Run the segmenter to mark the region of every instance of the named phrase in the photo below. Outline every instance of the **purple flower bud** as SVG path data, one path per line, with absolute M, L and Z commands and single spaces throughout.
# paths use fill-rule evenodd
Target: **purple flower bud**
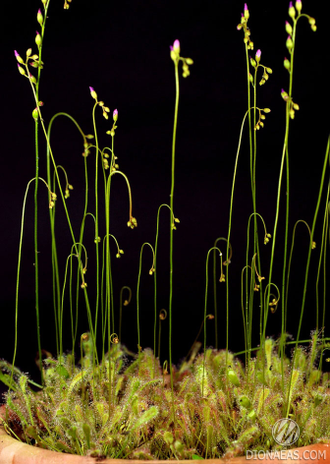
M 179 40 L 175 40 L 173 44 L 173 46 L 170 46 L 170 50 L 176 52 L 176 53 L 180 53 L 180 44 Z
M 302 4 L 301 0 L 296 0 L 295 6 L 297 11 L 299 12 L 297 13 L 300 13 L 302 9 Z
M 249 12 L 247 4 L 245 2 L 244 7 L 244 16 L 247 20 L 249 17 Z
M 255 56 L 256 61 L 258 61 L 259 63 L 261 55 L 261 51 L 262 50 L 258 49 Z
M 175 40 L 172 47 L 171 45 L 170 48 L 170 53 L 171 59 L 175 62 L 177 62 L 180 56 L 180 44 L 179 40 Z
M 14 52 L 16 60 L 19 62 L 17 63 L 24 64 L 24 61 L 20 56 L 16 50 Z
M 116 108 L 113 112 L 113 121 L 116 122 L 118 118 L 118 111 Z
M 43 24 L 43 16 L 40 8 L 37 13 L 37 20 L 41 27 Z
M 96 100 L 97 102 L 97 95 L 93 87 L 90 86 L 89 88 L 92 98 Z
M 295 8 L 293 6 L 292 1 L 290 1 L 289 6 L 289 8 L 288 13 L 291 18 L 294 19 L 296 14 Z
M 18 68 L 18 72 L 19 71 L 21 75 L 26 76 L 25 70 L 17 63 Z
M 39 49 L 42 43 L 42 40 L 40 35 L 38 31 L 36 31 L 36 33 L 35 42 L 38 47 Z

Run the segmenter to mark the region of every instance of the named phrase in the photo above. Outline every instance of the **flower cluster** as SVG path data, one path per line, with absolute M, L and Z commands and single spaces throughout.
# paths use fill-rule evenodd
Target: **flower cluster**
M 296 27 L 297 22 L 300 17 L 303 16 L 307 17 L 312 30 L 315 32 L 317 28 L 315 19 L 307 14 L 301 15 L 302 5 L 301 0 L 297 0 L 294 7 L 292 1 L 290 1 L 289 6 L 288 13 L 293 23 L 293 27 L 287 20 L 285 23 L 285 29 L 288 36 L 286 42 L 286 46 L 291 56 L 294 49 L 294 42 L 292 38 L 294 35 L 294 31 Z M 291 71 L 291 63 L 290 59 L 286 58 L 285 57 L 283 65 L 290 73 Z
M 269 113 L 272 111 L 268 108 L 262 108 L 264 109 L 257 108 L 259 113 L 259 116 L 258 121 L 255 126 L 254 129 L 255 130 L 259 130 L 259 129 L 264 127 L 264 122 L 262 121 L 266 119 L 266 118 L 265 114 L 262 113 Z M 266 241 L 265 244 L 267 243 Z
M 241 16 L 241 20 L 240 24 L 237 25 L 237 30 L 239 30 L 243 29 L 244 33 L 244 42 L 246 45 L 248 50 L 253 50 L 254 46 L 254 44 L 251 40 L 250 38 L 251 32 L 247 25 L 249 17 L 249 12 L 247 4 L 245 2 L 244 7 L 244 11 Z
M 193 65 L 193 60 L 190 58 L 184 58 L 180 56 L 180 44 L 179 40 L 175 40 L 172 46 L 170 46 L 170 54 L 171 58 L 174 62 L 176 65 L 181 59 L 182 63 L 183 77 L 186 77 L 190 75 L 189 65 Z
M 269 79 L 269 75 L 267 74 L 272 74 L 272 69 L 268 67 L 266 67 L 260 63 L 261 55 L 261 51 L 262 50 L 258 49 L 255 55 L 255 58 L 250 57 L 250 62 L 252 67 L 254 67 L 256 71 L 260 65 L 263 69 L 263 74 L 261 79 L 259 83 L 259 85 L 263 85 Z M 249 79 L 252 85 L 254 85 L 253 78 L 251 74 L 249 74 Z
M 287 92 L 283 89 L 281 91 L 281 95 L 284 101 L 289 104 L 289 115 L 291 119 L 294 119 L 295 115 L 295 111 L 300 109 L 298 104 L 294 103 L 294 102 Z

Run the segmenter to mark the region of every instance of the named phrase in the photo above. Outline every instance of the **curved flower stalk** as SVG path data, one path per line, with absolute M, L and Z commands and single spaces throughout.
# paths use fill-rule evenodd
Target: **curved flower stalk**
M 258 272 L 253 273 L 252 271 L 250 285 L 248 285 L 248 275 L 246 274 L 245 290 L 246 294 L 245 312 L 246 314 L 246 325 L 247 343 L 248 363 L 250 359 L 252 344 L 252 331 L 253 309 L 253 295 L 255 291 L 260 291 L 260 320 L 259 329 L 260 345 L 263 346 L 262 331 L 263 300 L 263 296 L 261 284 L 263 279 L 259 280 L 259 284 L 256 284 L 255 277 L 256 275 L 258 281 Z M 250 244 L 250 227 L 252 218 L 257 219 L 258 217 L 261 219 L 264 230 L 264 237 L 263 242 L 265 246 L 268 243 L 271 237 L 267 230 L 265 222 L 262 216 L 258 213 L 254 211 L 249 217 L 247 228 L 246 262 L 245 267 L 248 267 Z M 260 258 L 255 250 L 259 248 L 259 241 L 256 247 L 254 245 L 254 256 L 258 256 L 258 268 L 261 269 Z M 256 264 L 254 259 L 254 268 L 256 271 Z M 256 229 L 254 223 L 254 232 Z
M 226 262 L 230 261 L 229 260 L 230 252 L 230 246 L 232 222 L 234 192 L 235 188 L 237 172 L 239 155 L 240 154 L 241 146 L 243 131 L 246 119 L 249 114 L 251 110 L 255 110 L 253 106 L 246 111 L 242 121 L 239 136 L 238 145 L 237 147 L 233 174 L 231 191 L 230 200 L 229 213 L 228 228 L 227 239 Z M 226 282 L 226 353 L 228 353 L 229 347 L 229 287 L 228 270 L 228 266 L 226 266 L 226 274 L 225 278 Z M 256 108 L 260 116 L 270 112 L 269 108 L 262 109 L 258 107 Z
M 160 213 L 163 208 L 167 208 L 170 210 L 172 225 L 172 229 L 176 231 L 176 226 L 175 224 L 180 222 L 178 218 L 174 217 L 173 212 L 168 204 L 161 204 L 159 207 L 157 212 L 156 231 L 154 250 L 154 267 L 157 268 L 157 255 L 158 251 L 159 229 Z M 157 313 L 157 273 L 154 273 L 154 353 L 156 353 L 156 349 L 157 339 L 156 335 L 157 329 L 157 318 L 158 320 Z M 158 349 L 158 353 L 161 351 Z M 167 312 L 165 309 L 166 313 L 167 318 Z M 160 341 L 157 345 L 159 346 Z M 154 365 L 154 369 L 156 368 Z M 156 364 L 156 357 L 155 362 Z
M 213 291 L 214 307 L 215 329 L 215 348 L 218 349 L 218 316 L 217 289 L 216 264 L 217 253 L 216 249 L 218 241 L 223 240 L 227 242 L 227 239 L 223 237 L 220 237 L 215 240 L 213 247 L 214 248 L 213 253 Z M 222 261 L 220 282 L 225 282 L 225 277 L 222 266 L 226 266 L 231 263 L 232 253 L 232 248 L 229 242 L 229 255 L 228 260 Z
M 49 184 L 51 181 L 51 160 L 50 147 L 51 133 L 54 123 L 57 118 L 62 117 L 69 119 L 75 126 L 83 139 L 84 151 L 82 155 L 84 159 L 85 187 L 85 196 L 83 217 L 81 223 L 78 243 L 83 243 L 85 220 L 87 215 L 88 201 L 88 181 L 87 158 L 89 151 L 90 144 L 88 140 L 94 137 L 89 134 L 86 135 L 82 130 L 80 126 L 72 116 L 63 112 L 59 112 L 52 117 L 47 128 L 47 139 L 48 141 L 46 149 L 47 163 L 47 179 Z M 56 239 L 55 232 L 55 211 L 53 208 L 50 212 L 51 237 L 52 243 L 52 267 L 54 312 L 55 312 L 55 324 L 57 328 L 57 320 L 56 313 L 59 313 L 60 309 L 60 299 L 61 287 L 58 267 Z M 78 315 L 78 305 L 80 289 L 79 280 L 79 269 L 77 269 L 76 301 L 75 306 L 76 315 Z M 77 328 L 78 320 L 76 317 L 75 329 L 72 334 L 72 351 L 74 352 L 75 346 L 75 342 L 77 335 Z M 68 199 L 70 195 L 69 191 L 73 189 L 67 181 L 64 193 L 64 199 Z M 54 190 L 55 188 L 55 179 L 57 170 L 57 166 L 54 170 L 53 179 Z M 58 333 L 56 336 L 57 349 L 58 351 Z M 71 303 L 70 301 L 72 313 L 72 300 Z
M 149 270 L 149 275 L 154 275 L 156 270 L 155 267 L 155 253 L 154 249 L 150 243 L 146 242 L 141 246 L 139 262 L 139 268 L 137 284 L 137 290 L 136 294 L 137 304 L 137 338 L 138 344 L 137 342 L 138 352 L 140 353 L 142 349 L 141 345 L 140 328 L 140 284 L 141 280 L 142 264 L 142 259 L 144 247 L 147 246 L 151 249 L 153 258 L 151 267 Z
M 39 361 L 41 365 L 42 359 L 42 352 L 40 342 L 39 309 L 39 293 L 38 248 L 37 244 L 38 242 L 37 197 L 39 174 L 39 153 L 38 130 L 39 120 L 46 140 L 47 147 L 52 162 L 64 209 L 73 243 L 77 243 L 74 234 L 67 208 L 65 200 L 65 195 L 62 189 L 57 168 L 44 122 L 42 117 L 41 110 L 43 103 L 39 98 L 40 73 L 43 66 L 41 56 L 45 27 L 45 19 L 47 16 L 47 11 L 49 4 L 49 0 L 42 1 L 44 8 L 44 16 L 39 9 L 37 16 L 37 20 L 41 28 L 41 34 L 37 31 L 35 39 L 39 54 L 32 55 L 32 50 L 31 48 L 26 51 L 26 57 L 25 62 L 21 57 L 16 50 L 15 55 L 20 74 L 28 79 L 31 87 L 35 102 L 37 106 L 32 113 L 35 122 L 36 168 L 35 201 L 34 240 L 35 244 L 35 288 L 36 308 Z M 86 287 L 84 287 L 84 293 L 87 310 L 87 313 L 90 313 L 90 307 Z M 30 73 L 29 66 L 38 69 L 37 73 L 37 77 Z M 93 329 L 91 326 L 90 330 L 93 334 Z M 54 242 L 52 239 L 52 247 Z M 50 202 L 53 200 L 50 197 Z
M 222 270 L 222 264 L 223 266 L 222 258 L 222 254 L 221 250 L 217 247 L 213 247 L 208 250 L 208 251 L 206 259 L 205 272 L 205 284 L 204 307 L 204 316 L 203 320 L 204 330 L 204 359 L 203 364 L 202 385 L 201 389 L 202 393 L 202 398 L 204 395 L 204 390 L 205 368 L 206 345 L 206 325 L 205 323 L 206 319 L 210 318 L 210 315 L 207 315 L 208 288 L 209 280 L 209 274 L 208 270 L 209 258 L 211 251 L 215 251 L 219 252 L 221 273 L 219 281 L 224 283 L 224 276 Z
M 16 279 L 15 296 L 15 306 L 14 341 L 14 346 L 12 363 L 11 380 L 13 377 L 14 371 L 14 367 L 16 359 L 18 340 L 18 308 L 19 296 L 20 276 L 21 266 L 22 248 L 24 227 L 27 196 L 29 191 L 30 186 L 32 182 L 36 182 L 36 178 L 32 178 L 28 183 L 24 195 L 22 208 L 21 223 L 19 243 L 18 258 Z M 43 182 L 46 186 L 48 190 L 51 199 L 49 203 L 49 207 L 50 209 L 54 207 L 54 203 L 56 199 L 56 194 L 50 190 L 50 187 L 44 179 L 39 177 L 39 180 Z M 40 338 L 40 330 L 38 325 L 38 341 Z M 42 354 L 40 351 L 39 356 L 39 361 Z

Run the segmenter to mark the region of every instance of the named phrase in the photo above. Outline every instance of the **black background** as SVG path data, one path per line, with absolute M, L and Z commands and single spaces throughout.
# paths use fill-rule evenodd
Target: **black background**
M 242 31 L 236 30 L 244 5 L 243 1 L 170 1 L 150 0 L 92 1 L 73 0 L 69 10 L 64 12 L 62 1 L 52 0 L 49 10 L 43 53 L 44 68 L 40 90 L 44 119 L 47 124 L 54 113 L 64 111 L 76 118 L 85 133 L 92 133 L 90 85 L 112 111 L 118 107 L 119 116 L 114 148 L 120 168 L 130 179 L 133 195 L 133 215 L 138 219 L 138 229 L 127 229 L 128 212 L 127 193 L 123 180 L 115 177 L 112 185 L 111 216 L 112 231 L 126 254 L 119 260 L 113 260 L 117 325 L 120 286 L 129 284 L 134 292 L 133 301 L 125 310 L 122 342 L 137 350 L 135 295 L 140 247 L 145 240 L 154 243 L 157 208 L 161 203 L 169 202 L 171 149 L 175 90 L 174 67 L 169 54 L 169 46 L 177 38 L 181 43 L 181 55 L 195 60 L 188 79 L 180 78 L 180 100 L 176 158 L 175 214 L 180 220 L 174 239 L 173 360 L 177 363 L 189 350 L 203 320 L 206 254 L 218 236 L 227 236 L 231 182 L 241 122 L 247 108 L 245 56 Z M 14 299 L 21 207 L 26 184 L 34 175 L 34 122 L 31 116 L 34 104 L 28 81 L 18 73 L 13 49 L 24 56 L 27 48 L 32 47 L 35 53 L 36 14 L 41 2 L 29 0 L 11 2 L 5 6 L 2 33 L 2 125 L 0 168 L 1 246 L 0 250 L 1 322 L 0 357 L 11 360 L 14 337 Z M 306 18 L 299 20 L 295 62 L 293 100 L 301 106 L 290 126 L 290 232 L 296 219 L 312 223 L 329 129 L 329 6 L 305 0 L 302 11 L 316 18 L 317 32 L 312 32 Z M 283 67 L 283 57 L 287 56 L 285 22 L 288 18 L 288 2 L 267 2 L 255 0 L 249 2 L 250 26 L 255 49 L 262 49 L 261 63 L 274 69 L 269 81 L 258 89 L 258 106 L 271 108 L 262 130 L 258 132 L 257 204 L 271 234 L 274 222 L 277 186 L 284 132 L 285 105 L 281 97 L 281 88 L 288 90 L 289 75 Z M 230 271 L 230 349 L 236 351 L 244 348 L 240 300 L 240 272 L 245 263 L 246 225 L 251 209 L 247 130 L 243 135 L 235 193 L 232 236 L 233 256 Z M 27 204 L 20 294 L 18 366 L 35 374 L 36 335 L 34 302 L 33 195 L 31 190 Z M 52 144 L 57 163 L 64 166 L 74 187 L 68 205 L 77 235 L 83 202 L 83 166 L 81 138 L 70 122 L 59 119 L 54 125 Z M 39 198 L 40 299 L 43 348 L 55 352 L 51 281 L 47 193 L 41 184 Z M 300 309 L 303 272 L 307 254 L 308 233 L 301 228 L 294 257 L 289 305 L 289 331 L 295 337 Z M 148 273 L 152 257 L 147 250 L 144 262 L 141 292 L 141 343 L 144 348 L 153 344 L 153 282 Z M 168 213 L 163 213 L 158 270 L 159 289 L 158 309 L 168 308 Z M 305 311 L 302 337 L 308 337 L 315 324 L 314 274 Z M 70 248 L 70 239 L 59 200 L 57 222 L 61 246 L 61 270 Z M 280 286 L 282 258 L 283 203 L 273 280 Z M 93 231 L 90 223 L 86 238 L 90 259 L 86 279 L 93 298 Z M 224 292 L 220 286 L 219 328 L 219 348 L 225 347 L 225 315 Z M 111 127 L 97 111 L 100 146 L 110 144 L 110 137 L 104 133 Z M 280 331 L 281 314 L 279 309 L 269 320 L 268 334 L 277 337 Z M 40 175 L 46 177 L 45 145 L 41 134 Z M 208 344 L 214 346 L 214 321 L 208 321 Z M 163 360 L 167 358 L 167 325 L 163 326 Z M 262 251 L 266 270 L 271 248 L 269 243 Z M 95 158 L 92 153 L 88 159 L 92 178 Z M 258 341 L 258 318 L 256 309 L 254 341 Z M 213 312 L 211 285 L 208 312 Z M 320 220 L 315 239 L 320 244 Z M 81 332 L 88 329 L 82 319 Z M 313 258 L 313 270 L 317 261 L 316 254 Z

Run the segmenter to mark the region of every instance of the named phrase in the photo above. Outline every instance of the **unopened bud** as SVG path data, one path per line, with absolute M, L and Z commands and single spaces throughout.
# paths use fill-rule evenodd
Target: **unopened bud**
M 16 59 L 18 62 L 18 63 L 23 64 L 24 64 L 24 61 L 21 57 L 16 50 L 14 52 Z
M 173 44 L 173 50 L 176 51 L 179 55 L 180 51 L 180 44 L 179 40 L 176 39 Z
M 284 91 L 284 89 L 281 90 L 281 95 L 284 100 L 284 101 L 288 101 L 289 97 L 289 94 L 288 96 L 287 92 Z
M 24 69 L 18 64 L 17 63 L 18 69 L 21 75 L 26 76 L 26 73 Z
M 286 70 L 287 69 L 289 72 L 291 67 L 290 61 L 286 58 L 284 58 L 284 60 L 283 64 Z
M 32 116 L 34 120 L 38 120 L 38 115 L 39 117 L 38 110 L 36 107 L 32 112 Z
M 37 20 L 41 27 L 43 24 L 44 19 L 41 11 L 39 8 L 37 15 Z
M 118 118 L 118 111 L 116 108 L 113 112 L 113 121 L 116 122 Z
M 255 59 L 257 63 L 259 63 L 261 56 L 261 51 L 262 50 L 258 49 L 255 55 Z
M 36 31 L 35 43 L 39 49 L 42 43 L 42 39 L 38 31 Z
M 171 58 L 173 61 L 177 61 L 180 55 L 180 44 L 179 40 L 175 40 L 172 47 L 171 45 L 170 48 L 170 54 Z
M 247 4 L 245 2 L 244 7 L 244 18 L 248 19 L 250 15 L 249 16 L 249 12 Z
M 288 13 L 291 18 L 294 19 L 296 14 L 295 8 L 293 6 L 291 1 L 289 4 L 289 8 Z
M 296 0 L 295 5 L 296 11 L 297 9 L 297 11 L 299 15 L 302 9 L 302 4 L 301 0 Z
M 291 53 L 291 52 L 293 48 L 293 42 L 291 36 L 289 35 L 286 42 L 286 46 L 290 53 Z
M 287 33 L 287 34 L 291 36 L 293 31 L 292 27 L 288 21 L 286 21 L 285 24 L 285 29 Z
M 94 98 L 97 102 L 97 95 L 94 89 L 92 88 L 94 87 L 89 87 L 90 91 L 90 93 L 93 99 Z
M 316 24 L 316 22 L 314 18 L 310 17 L 309 20 L 309 24 L 311 25 L 311 29 L 314 31 L 318 30 L 317 29 L 315 22 Z
M 34 84 L 36 84 L 37 80 L 36 80 L 35 76 L 34 76 L 30 73 L 29 72 L 29 77 L 30 81 Z

